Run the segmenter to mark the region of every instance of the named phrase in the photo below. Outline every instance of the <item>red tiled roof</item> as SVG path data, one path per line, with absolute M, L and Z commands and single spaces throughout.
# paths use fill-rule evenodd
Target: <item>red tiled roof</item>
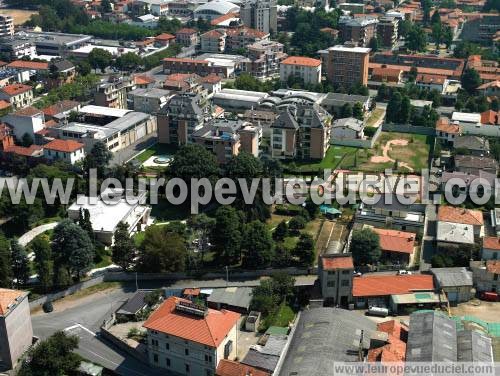
M 216 26 L 221 23 L 225 21 L 230 19 L 239 17 L 237 13 L 226 13 L 228 14 L 223 15 L 211 20 L 210 24 L 213 26 Z
M 416 82 L 418 83 L 431 84 L 443 84 L 446 78 L 440 75 L 426 74 L 418 74 L 416 78 Z
M 164 333 L 212 347 L 218 347 L 232 328 L 236 326 L 241 314 L 226 310 L 221 311 L 210 309 L 205 317 L 191 315 L 176 311 L 176 304 L 179 302 L 190 302 L 187 300 L 174 297 L 170 297 L 150 316 L 143 326 L 148 329 Z
M 21 116 L 33 116 L 42 113 L 42 111 L 34 107 L 30 106 L 19 109 L 14 114 L 14 115 Z
M 218 38 L 224 35 L 224 31 L 215 29 L 208 31 L 201 36 L 204 38 Z
M 443 118 L 439 119 L 436 123 L 436 130 L 446 133 L 451 134 L 458 134 L 460 133 L 460 129 L 459 125 L 450 123 L 448 118 Z
M 211 74 L 204 77 L 201 77 L 200 80 L 203 83 L 210 83 L 215 84 L 221 81 L 222 80 L 218 75 L 214 74 Z
M 441 221 L 447 222 L 481 226 L 483 225 L 483 216 L 481 211 L 462 208 L 452 206 L 448 206 L 440 205 L 438 212 L 438 220 Z
M 78 106 L 79 102 L 68 100 L 62 100 L 52 105 L 47 107 L 42 110 L 45 115 L 49 116 L 53 116 L 60 113 L 68 111 Z
M 270 373 L 241 363 L 225 359 L 221 359 L 217 368 L 216 372 L 216 376 L 268 376 L 270 375 Z
M 45 150 L 46 149 L 68 153 L 73 152 L 80 149 L 84 147 L 84 144 L 78 142 L 73 140 L 67 140 L 55 139 L 44 145 Z
M 7 67 L 12 68 L 21 69 L 42 70 L 48 70 L 49 63 L 45 62 L 37 62 L 31 61 L 17 60 L 8 64 Z
M 351 256 L 345 256 L 343 257 L 324 257 L 322 258 L 322 262 L 323 270 L 348 269 L 354 269 L 353 260 Z
M 495 274 L 500 274 L 500 260 L 490 260 L 486 262 L 486 268 L 488 272 Z
M 4 315 L 7 313 L 9 305 L 15 302 L 15 299 L 21 297 L 23 294 L 23 292 L 18 290 L 14 290 L 2 288 L 0 288 L 0 315 Z
M 486 248 L 492 250 L 496 250 L 500 251 L 500 238 L 498 237 L 484 237 L 483 240 L 483 248 Z
M 11 153 L 19 155 L 28 157 L 35 156 L 35 154 L 37 154 L 42 151 L 42 147 L 38 145 L 32 145 L 28 147 L 13 145 L 14 146 L 10 146 L 4 150 L 4 152 L 9 153 Z
M 256 29 L 251 28 L 244 26 L 237 28 L 232 28 L 227 30 L 227 35 L 235 37 L 238 36 L 242 35 L 248 37 L 259 39 L 264 38 L 264 37 L 269 35 L 269 33 L 262 32 Z
M 321 60 L 300 56 L 289 56 L 289 57 L 282 61 L 281 64 L 290 65 L 298 65 L 303 66 L 316 67 L 321 65 Z
M 481 123 L 484 124 L 495 125 L 499 125 L 500 123 L 500 111 L 497 111 L 489 110 L 482 113 L 481 114 Z
M 198 288 L 185 288 L 183 292 L 184 295 L 193 296 L 198 296 L 200 293 L 200 289 Z
M 373 231 L 379 235 L 380 241 L 380 247 L 383 251 L 405 253 L 412 254 L 414 249 L 415 244 L 416 234 L 413 233 L 394 230 L 373 228 Z
M 1 90 L 7 95 L 12 97 L 13 96 L 32 90 L 32 87 L 28 85 L 20 84 L 11 84 L 13 85 L 8 85 L 0 89 Z
M 167 33 L 163 33 L 158 35 L 154 38 L 157 40 L 167 41 L 170 40 L 175 39 L 175 36 L 171 34 Z
M 476 89 L 481 90 L 487 89 L 491 87 L 492 88 L 500 88 L 500 81 L 496 80 L 494 81 L 487 82 L 481 85 Z
M 179 30 L 175 33 L 178 34 L 196 34 L 197 32 L 197 30 L 190 28 L 183 28 Z
M 408 328 L 397 321 L 395 320 L 392 320 L 383 322 L 377 324 L 377 330 L 383 332 L 387 333 L 390 335 L 402 340 L 404 338 L 405 338 L 408 333 Z
M 402 70 L 398 68 L 377 67 L 374 67 L 372 71 L 372 76 L 377 76 L 399 78 L 402 72 Z
M 139 85 L 143 85 L 150 84 L 155 82 L 155 79 L 152 77 L 145 75 L 136 75 L 135 77 L 134 75 L 134 80 L 135 84 Z
M 432 275 L 383 275 L 381 276 L 366 276 L 355 278 L 353 280 L 353 289 L 352 293 L 354 297 L 385 296 L 396 294 L 405 294 L 420 290 L 432 290 L 434 287 Z
M 4 100 L 0 100 L 0 110 L 3 110 L 9 108 L 11 106 L 10 102 Z

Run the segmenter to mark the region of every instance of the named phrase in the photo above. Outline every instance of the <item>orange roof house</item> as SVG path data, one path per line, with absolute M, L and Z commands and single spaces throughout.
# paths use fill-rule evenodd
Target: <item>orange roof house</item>
M 288 65 L 296 65 L 301 66 L 316 67 L 321 65 L 321 60 L 316 59 L 307 57 L 299 56 L 289 56 L 289 57 L 282 61 L 281 64 Z
M 26 92 L 32 90 L 32 87 L 28 85 L 20 84 L 11 84 L 13 85 L 8 85 L 0 89 L 1 92 L 10 97 L 13 97 Z
M 500 260 L 490 260 L 486 262 L 486 268 L 489 273 L 496 274 L 500 274 Z
M 169 41 L 175 39 L 175 36 L 171 34 L 167 33 L 163 33 L 158 35 L 155 37 L 155 40 L 160 41 Z
M 84 144 L 81 143 L 73 140 L 67 140 L 55 139 L 44 145 L 44 149 L 50 150 L 67 153 L 71 153 L 81 149 L 84 148 Z
M 8 314 L 10 308 L 9 308 L 11 304 L 16 302 L 16 298 L 17 299 L 21 297 L 25 294 L 23 291 L 0 288 L 0 316 L 4 316 Z
M 191 301 L 175 297 L 170 297 L 150 316 L 143 326 L 149 330 L 153 330 L 214 348 L 217 348 L 224 340 L 228 334 L 237 324 L 241 314 L 226 310 L 221 310 L 207 309 L 205 316 L 198 316 L 185 313 L 177 309 L 177 304 L 188 303 Z
M 217 367 L 216 376 L 268 376 L 271 374 L 267 372 L 248 365 L 244 364 L 238 362 L 225 359 L 221 359 Z
M 500 125 L 500 111 L 497 111 L 489 110 L 482 113 L 481 114 L 481 124 L 492 125 Z
M 352 269 L 354 268 L 353 261 L 352 257 L 349 255 L 350 256 L 338 257 L 322 257 L 322 264 L 323 270 L 329 271 L 327 270 L 348 269 Z
M 8 68 L 17 69 L 38 70 L 48 70 L 49 66 L 50 65 L 46 62 L 24 61 L 26 60 L 17 60 L 12 62 L 7 65 Z
M 485 248 L 489 250 L 500 251 L 500 238 L 498 237 L 484 237 L 483 240 L 483 248 Z
M 481 211 L 462 208 L 458 207 L 441 205 L 438 210 L 438 221 L 457 223 L 475 226 L 482 226 L 484 223 L 483 219 L 483 215 Z
M 366 297 L 386 296 L 411 293 L 417 291 L 428 291 L 434 289 L 433 277 L 430 275 L 371 275 L 354 278 L 353 283 L 352 295 L 359 298 Z
M 449 119 L 444 117 L 441 117 L 436 123 L 436 130 L 446 134 L 459 134 L 460 132 L 460 126 L 457 124 L 450 123 Z
M 401 79 L 402 70 L 398 68 L 376 67 L 372 69 L 371 78 L 372 81 L 385 82 L 390 82 L 399 83 Z
M 416 234 L 413 233 L 394 230 L 373 228 L 373 231 L 379 235 L 380 241 L 380 247 L 382 251 L 389 252 L 396 252 L 401 253 L 412 254 L 415 246 Z

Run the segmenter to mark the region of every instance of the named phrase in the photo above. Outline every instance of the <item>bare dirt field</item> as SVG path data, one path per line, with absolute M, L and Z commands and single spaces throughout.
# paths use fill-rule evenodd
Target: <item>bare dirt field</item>
M 451 307 L 451 313 L 456 316 L 460 316 L 469 315 L 474 316 L 482 320 L 489 322 L 500 322 L 499 311 L 500 313 L 500 303 L 481 301 L 474 300 L 473 302 L 480 302 L 480 304 L 478 305 L 471 304 L 471 302 L 460 304 L 456 307 Z
M 20 25 L 27 21 L 31 16 L 31 15 L 39 13 L 36 11 L 29 10 L 15 9 L 0 9 L 0 15 L 10 15 L 13 17 L 15 26 L 16 25 Z

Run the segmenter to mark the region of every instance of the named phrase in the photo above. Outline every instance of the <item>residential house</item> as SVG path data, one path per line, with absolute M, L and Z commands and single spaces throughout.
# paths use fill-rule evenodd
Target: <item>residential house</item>
M 454 222 L 442 221 L 438 221 L 436 231 L 436 238 L 437 246 L 446 248 L 451 247 L 457 247 L 463 245 L 472 246 L 474 243 L 474 228 L 469 224 L 458 223 Z
M 382 252 L 381 261 L 382 263 L 387 262 L 398 265 L 407 266 L 411 264 L 415 249 L 416 243 L 416 234 L 414 233 L 388 229 L 373 228 L 372 231 L 378 235 L 380 240 L 380 248 Z
M 148 89 L 154 87 L 156 82 L 155 78 L 150 76 L 144 75 L 135 75 L 134 74 L 133 79 L 135 86 L 135 88 L 140 89 Z
M 331 115 L 319 106 L 315 104 L 306 103 L 305 101 L 299 101 L 294 104 L 290 104 L 281 110 L 277 118 L 271 127 L 271 157 L 281 159 L 323 159 L 330 144 Z
M 169 99 L 175 94 L 170 91 L 158 88 L 151 88 L 149 89 L 137 89 L 130 91 L 127 95 L 129 103 L 129 108 L 138 111 L 151 114 L 155 114 L 157 112 L 166 105 Z
M 73 63 L 68 60 L 64 59 L 57 59 L 50 62 L 48 67 L 49 73 L 47 79 L 47 84 L 48 88 L 54 88 L 66 84 L 73 82 L 76 76 L 76 67 Z
M 224 53 L 226 46 L 226 39 L 227 35 L 225 29 L 213 29 L 206 32 L 200 36 L 201 47 L 201 51 L 206 52 Z
M 453 144 L 456 136 L 460 134 L 460 127 L 458 124 L 450 123 L 449 119 L 445 117 L 441 117 L 436 123 L 436 136 L 437 138 L 446 142 L 449 144 Z
M 290 56 L 280 62 L 280 80 L 283 82 L 289 82 L 290 79 L 299 80 L 305 84 L 317 84 L 321 82 L 321 60 L 306 57 L 296 56 Z
M 94 94 L 94 101 L 97 106 L 107 107 L 121 109 L 127 109 L 127 93 L 135 88 L 134 80 L 129 77 L 112 77 L 107 78 L 109 80 L 99 83 Z
M 199 36 L 197 30 L 190 28 L 182 28 L 175 33 L 176 43 L 186 47 L 194 46 L 198 45 L 199 41 Z
M 355 118 L 349 117 L 351 118 L 336 119 L 333 123 L 331 131 L 331 143 L 335 144 L 336 140 L 349 140 L 364 139 L 364 130 L 365 126 L 364 122 Z
M 31 346 L 33 342 L 33 332 L 30 313 L 30 309 L 28 301 L 28 293 L 22 291 L 0 288 L 0 371 L 7 371 L 15 368 L 21 358 L 24 354 Z
M 201 60 L 186 58 L 164 58 L 163 61 L 163 71 L 165 74 L 184 73 L 190 74 L 195 73 L 201 76 L 206 76 L 211 74 L 215 74 L 225 78 L 230 76 L 230 68 L 226 66 L 216 64 L 216 63 L 206 60 Z
M 119 322 L 122 320 L 127 321 L 139 321 L 142 315 L 148 307 L 146 300 L 147 295 L 151 293 L 150 291 L 146 290 L 137 290 L 135 294 L 126 301 L 116 312 L 116 317 Z
M 69 100 L 62 100 L 51 105 L 43 109 L 42 110 L 46 121 L 52 120 L 59 121 L 63 119 L 68 117 L 69 114 L 73 112 L 76 113 L 80 110 L 80 102 Z
M 218 367 L 217 367 L 215 375 L 218 376 L 238 376 L 242 375 L 263 376 L 269 376 L 272 374 L 270 373 L 251 366 L 234 361 L 230 360 L 222 359 L 219 363 Z
M 356 103 L 360 103 L 362 107 L 364 113 L 368 112 L 372 105 L 372 100 L 370 96 L 366 96 L 349 94 L 338 93 L 330 92 L 321 100 L 320 105 L 331 114 L 335 116 L 336 118 L 340 118 L 341 113 L 343 105 L 349 104 L 352 108 Z
M 500 111 L 497 111 L 489 110 L 482 113 L 481 114 L 481 124 L 486 125 L 500 125 Z
M 368 46 L 372 38 L 377 37 L 377 29 L 378 19 L 370 16 L 358 17 L 354 18 L 348 17 L 340 17 L 339 24 L 340 36 L 343 42 L 354 42 L 357 46 L 364 47 Z
M 35 139 L 35 133 L 36 133 L 44 128 L 45 121 L 43 112 L 40 110 L 33 107 L 25 107 L 7 115 L 1 119 L 12 128 L 13 133 L 17 140 L 21 141 L 23 137 L 26 133 L 33 139 Z
M 246 47 L 250 44 L 261 41 L 268 40 L 271 34 L 264 32 L 244 26 L 240 26 L 238 27 L 231 27 L 225 30 L 227 34 L 226 43 L 226 52 L 230 51 L 234 52 Z
M 149 362 L 153 366 L 166 369 L 176 373 L 202 376 L 211 374 L 215 374 L 217 367 L 222 359 L 234 360 L 236 356 L 238 322 L 241 314 L 225 310 L 218 311 L 194 304 L 188 300 L 172 297 L 168 297 L 161 305 L 148 319 L 144 324 L 147 331 L 147 342 Z
M 465 267 L 452 267 L 448 268 L 431 268 L 430 271 L 433 275 L 435 279 L 436 288 L 442 290 L 446 295 L 448 300 L 451 304 L 455 304 L 469 301 L 473 296 L 471 292 L 473 284 L 472 272 L 468 271 Z
M 354 269 L 353 260 L 351 254 L 326 254 L 322 256 L 321 255 L 318 266 L 318 276 L 321 288 L 321 295 L 323 298 L 325 305 L 329 305 L 347 307 L 352 301 L 352 292 Z
M 428 91 L 435 90 L 439 92 L 439 93 L 443 93 L 447 79 L 443 76 L 439 75 L 427 74 L 418 74 L 415 80 L 415 84 L 420 88 L 430 90 Z
M 399 19 L 396 17 L 382 16 L 384 17 L 379 17 L 377 27 L 377 37 L 380 42 L 381 46 L 386 48 L 393 49 L 395 46 L 398 39 L 398 31 Z
M 477 88 L 477 91 L 483 95 L 488 96 L 499 96 L 500 94 L 500 80 L 494 80 L 496 81 L 492 81 L 484 83 Z
M 474 210 L 451 206 L 440 205 L 438 211 L 437 219 L 438 221 L 438 228 L 439 226 L 439 222 L 445 222 L 452 223 L 465 226 L 464 229 L 468 226 L 469 230 L 472 225 L 474 237 L 483 237 L 484 233 L 484 228 L 483 213 L 478 210 Z M 461 228 L 457 227 L 456 230 L 460 232 Z M 453 233 L 450 233 L 450 237 L 453 238 Z M 453 229 L 451 228 L 448 230 L 453 231 Z M 458 233 L 454 234 L 458 236 Z
M 391 85 L 392 84 L 394 85 L 402 82 L 403 71 L 401 69 L 395 68 L 380 67 L 376 67 L 372 69 L 371 74 L 370 81 L 384 83 Z
M 31 86 L 22 84 L 12 84 L 0 88 L 0 99 L 9 102 L 14 109 L 19 109 L 24 107 L 29 106 L 33 103 L 33 91 Z
M 14 34 L 14 20 L 12 16 L 8 15 L 0 15 L 0 38 L 8 37 L 12 37 Z
M 452 119 L 451 117 L 452 122 L 460 124 L 478 126 L 481 124 L 481 115 L 478 113 L 471 113 L 454 111 L 452 114 Z
M 19 39 L 12 37 L 6 37 L 0 39 L 0 52 L 12 60 L 22 59 L 24 57 L 32 58 L 32 57 L 36 56 L 36 48 L 34 44 L 29 40 Z
M 155 43 L 157 45 L 163 47 L 169 47 L 170 44 L 174 42 L 176 38 L 174 35 L 167 33 L 163 33 L 154 37 Z
M 454 147 L 456 150 L 460 149 L 469 151 L 466 153 L 475 156 L 487 156 L 490 152 L 490 147 L 488 139 L 482 137 L 471 135 L 460 135 L 456 137 L 455 136 Z
M 269 34 L 276 34 L 278 30 L 277 23 L 277 4 L 276 0 L 245 0 L 240 9 L 240 14 L 241 20 L 245 26 L 247 26 Z
M 455 169 L 458 171 L 474 175 L 479 176 L 481 171 L 486 172 L 492 174 L 496 176 L 498 172 L 498 162 L 493 158 L 484 156 L 462 155 L 455 155 L 454 159 Z
M 50 160 L 54 160 L 58 159 L 63 160 L 73 165 L 77 162 L 82 161 L 85 157 L 85 153 L 84 149 L 85 145 L 79 142 L 72 140 L 68 140 L 54 139 L 48 143 L 43 146 L 44 150 L 44 157 Z
M 500 259 L 500 238 L 498 237 L 486 237 L 486 235 L 483 239 L 483 243 L 481 253 L 481 260 L 495 260 Z
M 252 298 L 252 287 L 227 287 L 223 288 L 215 288 L 207 299 L 207 307 L 219 310 L 224 309 L 244 314 L 248 314 L 250 310 L 250 306 Z
M 473 279 L 475 288 L 479 292 L 500 292 L 500 260 L 488 260 L 486 261 L 471 261 L 470 266 L 473 273 Z

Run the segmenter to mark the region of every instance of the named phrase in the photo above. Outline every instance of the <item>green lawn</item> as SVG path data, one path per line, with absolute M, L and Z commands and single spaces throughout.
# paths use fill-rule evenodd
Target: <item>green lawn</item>
M 385 111 L 385 110 L 381 108 L 377 108 L 373 110 L 368 118 L 367 118 L 365 123 L 367 127 L 371 127 L 384 115 Z
M 358 149 L 353 147 L 337 146 L 332 145 L 328 149 L 324 158 L 320 161 L 289 161 L 283 163 L 286 172 L 291 173 L 316 173 L 321 170 L 328 169 L 334 169 L 338 167 L 343 158 L 346 158 L 355 153 Z
M 139 162 L 144 163 L 146 160 L 155 155 L 171 155 L 175 153 L 176 149 L 176 148 L 170 145 L 160 144 L 156 144 L 151 146 L 135 157 Z
M 275 313 L 271 314 L 265 318 L 262 322 L 260 329 L 262 331 L 264 331 L 271 326 L 288 327 L 289 323 L 293 321 L 295 317 L 294 311 L 287 305 L 284 302 Z

